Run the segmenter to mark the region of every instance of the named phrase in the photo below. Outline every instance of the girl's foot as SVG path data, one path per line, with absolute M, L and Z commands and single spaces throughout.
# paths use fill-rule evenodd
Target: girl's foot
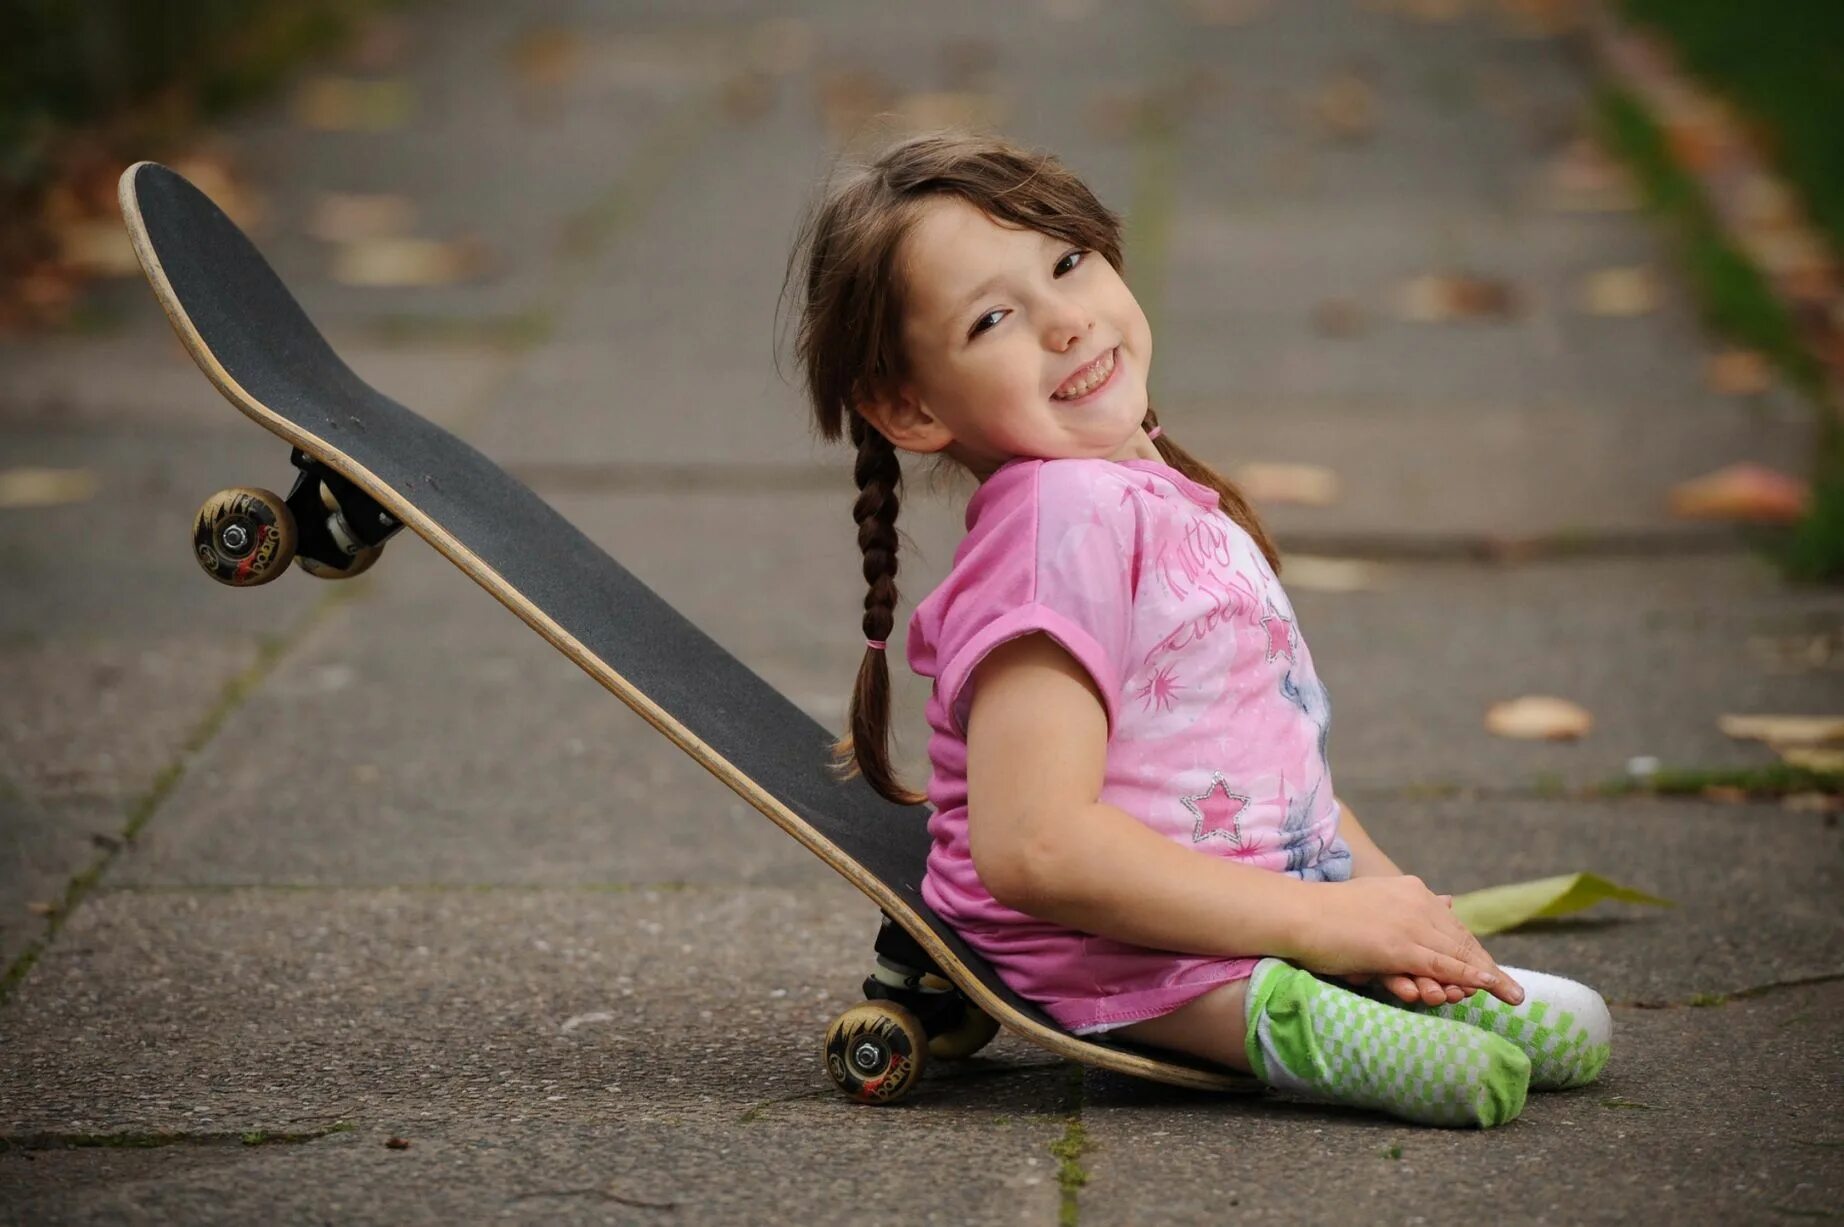
M 1406 1120 L 1433 1125 L 1491 1127 L 1514 1119 L 1524 1104 L 1531 1066 L 1523 1050 L 1489 1031 L 1444 1018 L 1396 1009 L 1323 981 L 1280 960 L 1263 959 L 1249 980 L 1246 1045 L 1251 1068 L 1264 1083 L 1318 1100 L 1381 1110 Z
M 1538 1091 L 1582 1086 L 1595 1080 L 1609 1059 L 1612 1023 L 1606 1004 L 1595 990 L 1567 978 L 1506 966 L 1502 969 L 1526 990 L 1523 1002 L 1514 1007 L 1481 990 L 1457 1003 L 1434 1006 L 1402 1003 L 1392 997 L 1379 997 L 1404 1009 L 1465 1023 L 1503 1037 L 1523 1051 L 1531 1063 L 1530 1086 Z

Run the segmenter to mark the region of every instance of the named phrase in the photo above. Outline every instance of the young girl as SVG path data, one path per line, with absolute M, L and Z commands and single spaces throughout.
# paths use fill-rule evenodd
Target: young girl
M 839 762 L 893 801 L 934 804 L 924 899 L 1020 993 L 1073 1033 L 1114 1035 L 1207 1058 L 1297 1093 L 1435 1124 L 1493 1126 L 1517 1116 L 1528 1088 L 1578 1086 L 1595 1078 L 1608 1057 L 1611 1024 L 1600 996 L 1571 980 L 1497 967 L 1437 894 L 1396 868 L 1335 796 L 1324 755 L 1330 713 L 1264 531 L 1238 490 L 1163 435 L 1146 397 L 1152 346 L 1148 322 L 1122 278 L 1119 221 L 1058 161 L 994 139 L 941 134 L 901 141 L 834 189 L 809 220 L 788 266 L 807 265 L 796 346 L 821 434 L 855 445 L 867 641 Z M 896 602 L 900 452 L 945 455 L 979 479 L 950 575 L 913 613 L 906 648 L 911 668 L 934 683 L 928 710 L 932 774 L 926 799 L 903 788 L 889 765 L 886 643 Z

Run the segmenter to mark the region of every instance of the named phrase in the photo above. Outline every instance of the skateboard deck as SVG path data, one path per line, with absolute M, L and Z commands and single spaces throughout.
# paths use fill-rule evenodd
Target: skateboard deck
M 533 492 L 475 448 L 370 387 L 342 362 L 250 240 L 205 194 L 167 167 L 144 161 L 123 172 L 121 206 L 139 261 L 164 311 L 197 365 L 233 406 L 297 450 L 293 457 L 376 516 L 348 554 L 385 529 L 408 527 L 696 761 L 867 896 L 968 1000 L 1004 1028 L 1060 1056 L 1140 1078 L 1206 1090 L 1248 1090 L 1253 1080 L 1207 1063 L 1119 1042 L 1073 1036 L 1016 993 L 923 902 L 919 892 L 930 842 L 927 807 L 892 804 L 859 778 L 839 782 L 827 769 L 834 735 L 655 594 Z

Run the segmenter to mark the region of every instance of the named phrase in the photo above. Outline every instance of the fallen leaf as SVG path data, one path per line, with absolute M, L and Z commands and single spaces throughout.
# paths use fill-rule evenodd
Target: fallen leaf
M 1750 801 L 1750 795 L 1747 789 L 1738 786 L 1713 784 L 1704 786 L 1700 794 L 1704 799 L 1723 804 L 1742 804 Z
M 306 231 L 314 237 L 330 243 L 350 243 L 405 234 L 414 227 L 417 207 L 407 197 L 391 194 L 322 193 L 313 203 Z
M 337 250 L 331 272 L 332 279 L 345 285 L 375 287 L 429 286 L 454 284 L 477 276 L 485 266 L 484 248 L 472 241 L 443 242 L 427 239 L 392 237 L 342 244 Z
M 1808 482 L 1754 463 L 1739 463 L 1672 487 L 1669 497 L 1670 511 L 1679 517 L 1787 524 L 1798 522 L 1805 515 L 1810 496 Z
M 1601 316 L 1630 317 L 1648 313 L 1656 309 L 1659 298 L 1657 282 L 1650 270 L 1643 267 L 1618 267 L 1600 270 L 1588 275 L 1582 282 L 1580 296 L 1581 308 L 1588 313 Z
M 33 915 L 44 917 L 52 915 L 57 909 L 56 904 L 51 902 L 34 900 L 25 902 L 25 909 Z
M 1310 506 L 1327 506 L 1337 501 L 1340 491 L 1339 479 L 1333 470 L 1321 466 L 1264 462 L 1251 462 L 1235 467 L 1231 478 L 1251 501 Z
M 92 470 L 83 469 L 17 468 L 0 471 L 0 510 L 56 506 L 87 501 L 93 497 L 100 485 Z
M 1844 772 L 1844 748 L 1787 746 L 1775 745 L 1774 748 L 1784 762 L 1790 765 L 1820 772 Z
M 1718 721 L 1720 730 L 1731 738 L 1763 741 L 1788 745 L 1818 745 L 1831 742 L 1844 743 L 1844 716 L 1748 715 L 1722 715 Z
M 514 43 L 510 58 L 514 73 L 521 84 L 529 88 L 548 89 L 567 83 L 580 69 L 582 62 L 581 40 L 572 30 L 548 26 L 528 31 Z
M 771 74 L 753 69 L 745 69 L 733 74 L 725 80 L 721 92 L 721 106 L 727 118 L 736 123 L 750 123 L 769 113 L 773 108 L 777 93 L 776 79 Z
M 189 151 L 173 159 L 169 165 L 206 195 L 241 228 L 251 232 L 258 229 L 266 216 L 267 205 L 261 194 L 252 189 L 236 171 L 233 158 L 223 147 L 208 144 Z
M 1504 319 L 1515 313 L 1517 305 L 1515 296 L 1507 283 L 1490 278 L 1461 274 L 1427 274 L 1408 281 L 1400 288 L 1397 298 L 1397 312 L 1402 318 L 1420 322 L 1443 322 L 1458 319 L 1481 318 Z
M 1002 101 L 996 95 L 972 92 L 941 91 L 906 95 L 897 101 L 894 110 L 912 129 L 921 130 L 947 128 L 974 129 L 996 127 L 1002 122 L 1004 112 Z
M 1632 211 L 1639 206 L 1640 196 L 1630 172 L 1591 139 L 1581 138 L 1570 143 L 1548 165 L 1543 187 L 1543 199 L 1548 209 L 1564 212 L 1609 212 Z
M 411 1144 L 407 1139 L 393 1136 L 384 1143 L 385 1147 L 394 1150 L 402 1150 L 410 1148 Z
M 1844 809 L 1844 796 L 1819 792 L 1788 793 L 1782 800 L 1781 807 L 1790 812 L 1815 813 L 1833 813 Z
M 1311 111 L 1323 131 L 1335 139 L 1346 141 L 1361 141 L 1373 136 L 1376 128 L 1376 111 L 1375 92 L 1363 76 L 1349 68 L 1335 74 L 1314 95 Z
M 1534 740 L 1574 740 L 1583 736 L 1592 728 L 1592 715 L 1579 705 L 1564 699 L 1547 696 L 1525 696 L 1493 705 L 1485 716 L 1485 727 L 1494 734 L 1508 738 Z
M 1711 356 L 1706 365 L 1706 381 L 1713 390 L 1726 395 L 1758 395 L 1768 390 L 1772 383 L 1772 369 L 1765 355 L 1755 351 L 1740 349 L 1730 349 Z
M 1382 572 L 1378 565 L 1364 560 L 1331 558 L 1307 555 L 1289 554 L 1286 559 L 1285 576 L 1286 588 L 1325 592 L 1346 592 L 1376 590 L 1382 586 L 1380 579 Z
M 1271 0 L 1187 0 L 1185 7 L 1186 14 L 1192 22 L 1201 25 L 1224 27 L 1232 27 L 1244 25 L 1263 15 L 1270 8 Z
M 1671 901 L 1619 884 L 1592 872 L 1581 872 L 1487 888 L 1454 896 L 1451 910 L 1478 937 L 1503 932 L 1538 918 L 1553 918 L 1575 913 L 1606 900 L 1662 907 L 1676 906 Z
M 895 91 L 883 77 L 866 70 L 857 69 L 830 72 L 823 75 L 818 84 L 818 103 L 822 119 L 831 138 L 836 142 L 852 137 L 867 120 L 890 106 L 896 96 Z
M 1320 334 L 1336 338 L 1347 338 L 1360 334 L 1369 326 L 1369 317 L 1358 303 L 1349 298 L 1336 298 L 1323 301 L 1315 305 L 1312 314 L 1313 325 Z
M 762 22 L 750 36 L 748 56 L 752 65 L 759 70 L 780 76 L 804 71 L 811 61 L 817 41 L 809 22 L 798 18 L 774 18 Z
M 122 277 L 138 275 L 140 266 L 127 232 L 117 218 L 89 218 L 68 223 L 58 228 L 56 235 L 61 262 L 85 276 Z
M 407 82 L 392 79 L 368 80 L 322 76 L 305 81 L 295 95 L 294 110 L 296 121 L 304 127 L 319 131 L 384 131 L 402 126 L 411 116 L 414 96 Z

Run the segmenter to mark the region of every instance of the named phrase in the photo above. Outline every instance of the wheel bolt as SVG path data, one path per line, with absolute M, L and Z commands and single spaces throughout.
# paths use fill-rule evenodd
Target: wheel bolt
M 853 1052 L 853 1062 L 857 1068 L 867 1071 L 875 1070 L 883 1063 L 881 1050 L 878 1045 L 868 1042 L 859 1045 Z

